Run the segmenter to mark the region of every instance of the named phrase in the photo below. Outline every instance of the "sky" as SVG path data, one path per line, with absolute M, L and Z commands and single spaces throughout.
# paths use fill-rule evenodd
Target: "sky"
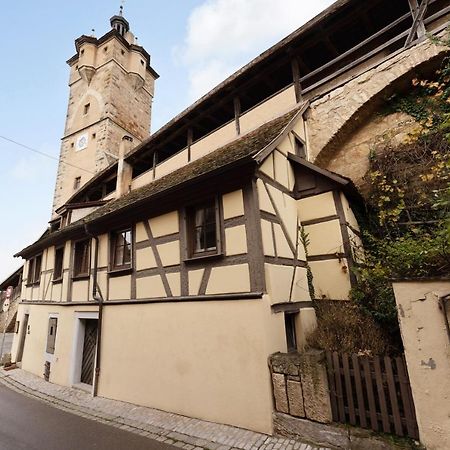
M 60 147 L 68 101 L 68 67 L 64 62 L 75 54 L 74 40 L 83 34 L 101 36 L 110 29 L 109 18 L 118 12 L 121 0 L 78 0 L 74 2 L 64 2 L 60 0 L 22 0 L 4 5 L 2 9 L 2 37 L 0 43 L 0 169 L 2 173 L 0 191 L 0 281 L 5 278 L 22 264 L 21 258 L 13 258 L 13 254 L 35 241 L 46 229 L 50 216 Z M 140 44 L 151 54 L 151 66 L 161 75 L 156 84 L 151 130 L 155 131 L 228 76 L 333 3 L 333 0 L 126 0 L 124 4 L 124 14 Z M 51 159 L 8 141 L 4 137 L 50 155 Z

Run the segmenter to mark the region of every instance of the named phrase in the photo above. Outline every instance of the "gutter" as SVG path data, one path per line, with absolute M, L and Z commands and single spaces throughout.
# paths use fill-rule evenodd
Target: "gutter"
M 98 262 L 99 240 L 97 236 L 92 235 L 89 231 L 87 222 L 84 226 L 85 231 L 88 236 L 95 240 L 94 266 L 93 269 L 93 281 L 92 294 L 94 301 L 98 302 L 98 315 L 97 336 L 96 349 L 95 370 L 94 375 L 92 396 L 96 398 L 98 390 L 98 382 L 100 374 L 101 352 L 102 331 L 103 311 L 103 304 L 104 300 L 100 290 L 99 291 L 97 282 L 98 274 Z

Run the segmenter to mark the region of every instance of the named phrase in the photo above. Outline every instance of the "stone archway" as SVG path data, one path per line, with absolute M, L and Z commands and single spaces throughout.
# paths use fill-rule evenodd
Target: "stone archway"
M 376 113 L 385 98 L 396 90 L 403 90 L 408 86 L 412 76 L 419 71 L 425 71 L 436 68 L 449 51 L 447 47 L 435 45 L 430 40 L 426 39 L 416 45 L 393 55 L 380 64 L 356 76 L 344 84 L 313 100 L 307 113 L 309 149 L 311 160 L 317 164 L 351 178 L 358 184 L 358 179 L 364 171 L 362 166 L 358 165 L 364 158 L 367 162 L 369 138 L 379 139 L 385 134 L 400 140 L 417 125 L 407 114 L 398 114 L 385 118 L 377 117 Z

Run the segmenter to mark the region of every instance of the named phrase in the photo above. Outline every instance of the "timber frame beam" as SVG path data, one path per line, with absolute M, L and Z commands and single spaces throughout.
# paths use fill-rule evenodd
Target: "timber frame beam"
M 429 0 L 422 0 L 420 7 L 418 4 L 418 0 L 408 0 L 410 5 L 412 16 L 413 14 L 413 23 L 408 35 L 405 43 L 405 47 L 409 46 L 414 40 L 417 34 L 417 38 L 420 38 L 426 34 L 426 29 L 423 20 L 429 4 Z

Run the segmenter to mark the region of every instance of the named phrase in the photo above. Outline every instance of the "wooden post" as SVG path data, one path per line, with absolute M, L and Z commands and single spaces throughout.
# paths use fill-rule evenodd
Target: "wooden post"
M 292 56 L 291 61 L 292 72 L 293 78 L 294 87 L 295 91 L 296 101 L 298 103 L 303 100 L 302 99 L 302 91 L 300 79 L 300 70 L 298 60 L 296 56 Z
M 191 160 L 191 148 L 193 140 L 193 131 L 192 127 L 189 127 L 187 131 L 187 140 L 188 158 L 188 162 L 192 161 Z
M 420 7 L 418 4 L 418 0 L 408 0 L 413 18 L 413 23 L 405 43 L 405 47 L 409 45 L 414 40 L 416 35 L 419 38 L 424 36 L 426 33 L 426 29 L 423 20 L 425 14 L 428 6 L 429 0 L 422 0 Z
M 153 156 L 153 165 L 152 167 L 153 179 L 155 179 L 156 170 L 157 160 L 157 151 L 154 151 Z
M 235 122 L 237 135 L 240 135 L 241 132 L 240 127 L 240 123 L 241 107 L 240 98 L 237 96 L 235 96 L 233 100 L 234 106 Z

